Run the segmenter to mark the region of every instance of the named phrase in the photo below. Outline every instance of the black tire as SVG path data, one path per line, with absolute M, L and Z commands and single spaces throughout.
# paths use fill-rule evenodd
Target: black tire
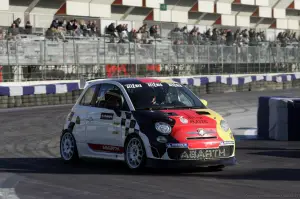
M 76 141 L 72 133 L 71 133 L 67 131 L 61 135 L 60 142 L 60 155 L 62 160 L 66 163 L 78 163 L 79 161 L 79 156 Z M 69 149 L 73 151 L 72 155 L 69 155 L 71 156 L 67 158 L 65 154 L 63 152 L 63 145 L 65 141 L 64 138 L 70 139 L 70 141 L 72 141 L 74 146 Z
M 125 149 L 124 154 L 125 158 L 125 162 L 128 168 L 133 171 L 140 171 L 144 169 L 146 165 L 147 157 L 145 148 L 143 142 L 139 136 L 135 135 L 134 135 L 129 138 L 128 139 L 125 144 Z M 128 145 L 132 143 L 133 141 L 137 141 L 139 142 L 141 146 L 140 149 L 142 153 L 141 158 L 138 159 L 141 159 L 140 164 L 137 164 L 139 165 L 133 167 L 131 163 L 130 164 L 130 159 L 128 157 L 129 150 Z

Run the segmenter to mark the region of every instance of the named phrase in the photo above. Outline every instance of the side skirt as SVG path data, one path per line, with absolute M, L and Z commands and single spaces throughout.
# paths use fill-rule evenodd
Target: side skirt
M 104 151 L 99 149 L 101 148 L 95 148 L 97 147 L 108 146 L 106 145 L 96 145 L 92 146 L 85 143 L 78 143 L 78 148 L 80 148 L 80 157 L 83 158 L 88 158 L 103 159 L 114 160 L 125 161 L 125 157 L 123 152 L 121 151 L 116 152 L 110 151 Z M 108 147 L 110 147 L 109 145 Z

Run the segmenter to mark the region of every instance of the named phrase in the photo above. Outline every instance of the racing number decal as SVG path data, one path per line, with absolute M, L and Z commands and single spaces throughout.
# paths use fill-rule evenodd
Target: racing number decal
M 128 89 L 133 88 L 142 88 L 142 85 L 140 84 L 127 84 L 124 86 Z

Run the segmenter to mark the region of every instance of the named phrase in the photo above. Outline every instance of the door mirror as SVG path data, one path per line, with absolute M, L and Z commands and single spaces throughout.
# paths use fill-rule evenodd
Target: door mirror
M 205 106 L 209 105 L 208 104 L 208 102 L 206 100 L 202 99 L 200 99 L 201 101 L 204 105 Z

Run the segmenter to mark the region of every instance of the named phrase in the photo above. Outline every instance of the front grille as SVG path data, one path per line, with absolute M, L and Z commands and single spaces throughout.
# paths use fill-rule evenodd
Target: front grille
M 215 159 L 219 159 L 221 154 L 221 158 L 226 158 L 230 157 L 233 153 L 234 149 L 234 146 L 222 146 L 217 149 L 194 149 L 196 150 L 181 148 L 171 148 L 167 149 L 167 152 L 170 159 L 179 160 L 196 160 Z
M 198 140 L 211 139 L 215 139 L 218 137 L 214 136 L 209 136 L 211 137 L 189 137 L 185 139 L 190 140 Z

